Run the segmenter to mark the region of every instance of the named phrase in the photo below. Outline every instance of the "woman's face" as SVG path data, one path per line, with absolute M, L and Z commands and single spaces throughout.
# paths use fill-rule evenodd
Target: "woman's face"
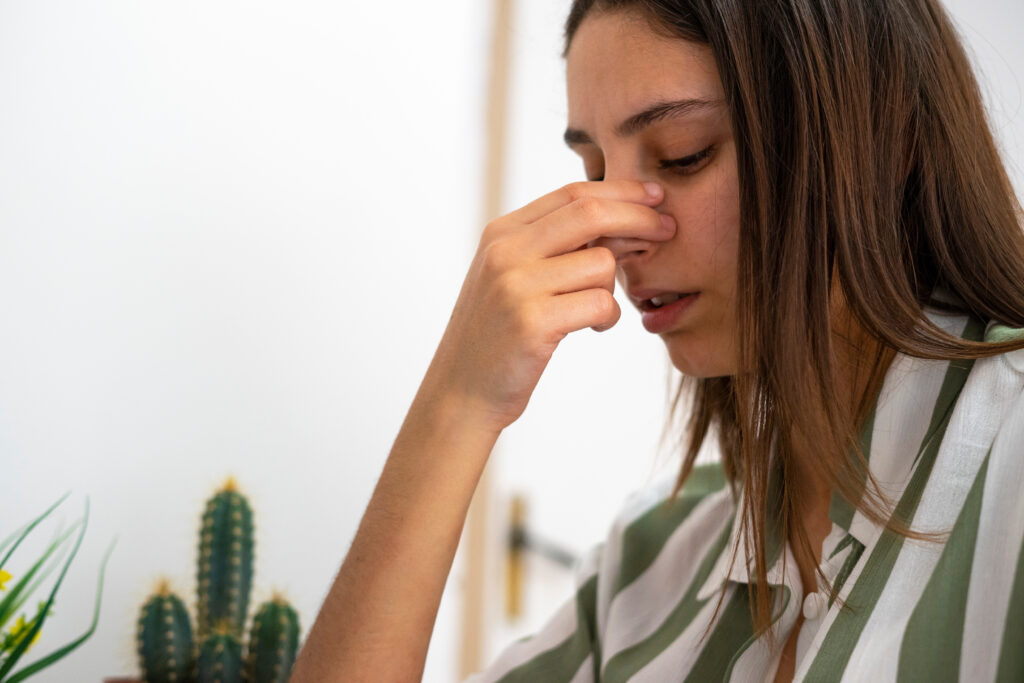
M 660 334 L 675 368 L 689 376 L 710 377 L 735 374 L 737 341 L 734 321 L 736 268 L 739 232 L 739 202 L 734 138 L 721 84 L 710 47 L 677 39 L 667 39 L 654 34 L 641 19 L 627 13 L 601 13 L 589 15 L 578 28 L 566 57 L 569 129 L 565 139 L 582 158 L 588 180 L 634 179 L 661 183 L 666 195 L 656 210 L 674 217 L 678 229 L 670 240 L 657 242 L 605 237 L 590 243 L 611 248 L 617 259 L 616 281 L 627 291 L 699 292 Z M 621 124 L 652 107 L 690 99 L 707 101 L 710 105 L 667 107 L 659 115 L 642 117 L 627 131 Z

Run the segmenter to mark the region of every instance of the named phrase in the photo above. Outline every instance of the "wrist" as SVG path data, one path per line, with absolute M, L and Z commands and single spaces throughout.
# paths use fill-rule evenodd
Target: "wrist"
M 508 424 L 480 398 L 469 393 L 444 387 L 435 389 L 432 384 L 424 382 L 416 396 L 410 409 L 410 415 L 415 413 L 438 428 L 446 431 L 452 429 L 473 434 L 481 438 L 497 439 Z

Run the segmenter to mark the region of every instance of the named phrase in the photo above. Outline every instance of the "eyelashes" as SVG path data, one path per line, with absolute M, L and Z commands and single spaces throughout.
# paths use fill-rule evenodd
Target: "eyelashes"
M 681 170 L 685 173 L 692 173 L 694 168 L 704 159 L 710 155 L 713 148 L 714 147 L 710 146 L 695 154 L 678 159 L 665 161 L 660 162 L 659 168 L 664 169 L 677 169 Z
M 714 146 L 712 145 L 695 154 L 680 158 L 671 160 L 661 160 L 658 166 L 660 170 L 668 170 L 679 175 L 688 175 L 694 173 L 702 167 L 702 162 L 709 157 L 714 150 Z M 587 180 L 596 181 L 604 181 L 603 174 L 601 177 L 593 178 Z

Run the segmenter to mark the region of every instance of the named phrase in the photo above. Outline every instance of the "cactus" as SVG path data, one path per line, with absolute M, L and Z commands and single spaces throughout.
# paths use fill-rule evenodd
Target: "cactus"
M 241 683 L 243 676 L 242 645 L 233 633 L 234 625 L 228 620 L 224 620 L 213 627 L 201 645 L 198 660 L 198 683 Z
M 287 683 L 298 650 L 299 626 L 297 612 L 276 592 L 272 600 L 262 604 L 254 617 L 248 643 L 249 648 L 246 664 L 247 680 L 252 683 Z
M 243 637 L 250 595 L 254 549 L 252 511 L 246 498 L 238 492 L 233 479 L 229 479 L 223 488 L 209 500 L 202 518 L 197 578 L 198 582 L 198 629 L 201 641 L 210 633 L 214 624 L 226 621 L 231 633 L 239 640 Z
M 146 683 L 239 683 L 244 680 L 256 683 L 283 683 L 287 681 L 298 650 L 299 625 L 296 611 L 278 593 L 260 607 L 253 619 L 246 656 L 243 662 L 243 639 L 253 573 L 253 523 L 251 507 L 230 477 L 208 502 L 202 518 L 197 575 L 198 587 L 196 640 L 185 607 L 181 600 L 170 592 L 166 581 L 162 582 L 156 594 L 144 604 L 139 622 L 139 654 Z
M 195 655 L 191 626 L 188 613 L 182 600 L 171 592 L 166 581 L 162 581 L 156 593 L 145 603 L 138 624 L 138 652 L 144 679 L 149 683 L 176 683 L 191 681 L 194 675 Z

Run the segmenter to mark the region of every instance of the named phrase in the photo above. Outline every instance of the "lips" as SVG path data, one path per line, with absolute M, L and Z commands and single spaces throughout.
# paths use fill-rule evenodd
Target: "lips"
M 640 289 L 634 289 L 627 292 L 630 299 L 639 310 L 643 312 L 659 309 L 651 300 L 655 298 L 659 299 L 664 305 L 680 298 L 698 292 L 694 290 L 687 291 L 682 290 Z

